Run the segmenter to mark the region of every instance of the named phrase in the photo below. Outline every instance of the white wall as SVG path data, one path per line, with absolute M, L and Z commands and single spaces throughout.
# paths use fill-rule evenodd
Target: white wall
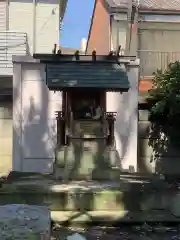
M 60 22 L 59 9 L 59 5 L 57 4 L 58 0 L 53 0 L 43 1 L 39 0 L 39 3 L 37 3 L 37 9 L 36 7 L 37 13 L 36 11 L 37 17 L 37 27 L 36 36 L 37 52 L 50 52 L 51 54 L 55 43 L 59 45 L 59 26 Z
M 53 170 L 53 164 L 55 159 L 54 150 L 56 146 L 56 126 L 55 111 L 61 110 L 61 93 L 49 92 L 45 82 L 45 65 L 38 63 L 14 63 L 13 93 L 13 170 L 29 172 L 40 172 L 51 173 Z
M 23 32 L 27 33 L 28 37 L 28 40 L 31 51 L 32 50 L 31 45 L 32 47 L 33 31 L 33 14 L 32 16 L 33 8 L 32 1 L 22 1 L 10 0 L 9 5 L 9 30 L 12 31 Z
M 129 26 L 127 19 L 123 19 L 123 14 L 119 14 L 117 18 L 115 15 L 114 20 L 112 20 L 111 29 L 111 45 L 112 49 L 116 51 L 119 46 L 121 45 L 121 54 L 127 55 L 128 54 L 131 56 L 137 56 L 138 40 L 137 35 L 138 37 L 137 30 L 137 25 L 136 28 L 130 29 Z M 131 32 L 131 37 L 130 34 L 130 30 Z M 129 40 L 130 42 L 130 47 L 129 44 Z
M 4 95 L 0 95 L 0 176 L 7 176 L 12 169 L 12 101 L 11 97 L 5 90 Z M 7 90 L 12 88 L 12 77 L 0 77 L 0 88 L 2 92 L 2 88 L 3 88 Z
M 123 21 L 112 20 L 111 27 L 111 46 L 114 51 L 116 51 L 119 45 L 121 45 L 122 50 L 125 51 L 126 47 L 126 43 L 127 29 L 128 26 L 127 21 L 121 20 Z
M 55 0 L 37 0 L 36 9 L 36 52 L 43 53 L 52 53 L 52 50 L 55 43 L 59 44 L 59 25 L 60 21 L 59 16 L 59 1 Z M 33 40 L 33 0 L 10 0 L 9 7 L 9 30 L 12 31 L 26 32 L 28 35 L 28 39 L 30 51 L 32 54 Z
M 6 31 L 7 29 L 7 21 L 6 23 L 7 15 L 7 1 L 5 0 L 1 0 L 0 3 L 0 31 Z
M 61 93 L 57 93 L 49 92 L 45 82 L 45 66 L 32 59 L 23 62 L 25 58 L 21 57 L 22 62 L 14 62 L 13 91 L 13 170 L 19 171 L 52 172 L 53 170 L 53 164 L 55 159 L 54 152 L 56 145 L 56 126 L 55 111 L 61 110 L 62 102 Z M 120 160 L 119 164 L 126 170 L 132 167 L 136 172 L 137 168 L 137 135 L 138 113 L 137 109 L 138 103 L 138 71 L 139 63 L 132 62 L 127 69 L 128 69 L 128 75 L 131 87 L 128 93 L 107 93 L 107 111 L 117 111 L 118 113 L 115 125 L 115 133 L 116 149 Z
M 0 176 L 7 176 L 8 174 L 12 169 L 12 114 L 12 103 L 10 102 L 1 102 L 0 105 Z
M 122 94 L 118 93 L 108 92 L 106 97 L 107 101 L 107 111 L 113 112 L 117 112 L 117 116 L 115 124 L 115 140 L 116 148 L 118 155 L 119 160 L 120 158 L 120 165 L 124 171 L 125 170 L 134 169 L 134 171 L 137 171 L 137 147 L 138 125 L 138 70 L 139 66 L 138 62 L 132 62 L 128 69 L 128 76 L 131 86 L 128 92 Z

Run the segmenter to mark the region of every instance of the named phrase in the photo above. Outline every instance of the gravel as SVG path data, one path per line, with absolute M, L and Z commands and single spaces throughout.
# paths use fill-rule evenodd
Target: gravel
M 73 234 L 74 233 L 78 233 L 82 235 L 87 240 L 112 240 L 110 239 L 117 240 L 152 240 L 150 239 L 157 240 L 176 240 L 180 239 L 180 225 L 178 226 L 164 226 L 159 224 L 155 226 L 151 226 L 147 224 L 142 224 L 144 225 L 128 226 L 124 226 L 116 228 L 96 227 L 92 227 L 84 229 L 80 228 L 68 228 L 58 227 L 52 231 L 52 240 L 66 240 L 68 236 Z

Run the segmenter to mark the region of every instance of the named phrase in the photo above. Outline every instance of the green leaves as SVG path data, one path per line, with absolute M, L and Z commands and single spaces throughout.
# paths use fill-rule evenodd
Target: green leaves
M 152 106 L 150 111 L 153 121 L 157 122 L 162 126 L 166 126 L 166 130 L 168 125 L 168 134 L 175 136 L 180 140 L 180 132 L 179 128 L 180 122 L 180 62 L 178 61 L 174 63 L 170 63 L 165 71 L 159 70 L 154 74 L 153 83 L 153 89 L 149 91 L 149 96 L 153 99 L 155 103 Z
M 163 101 L 157 101 L 159 102 L 155 103 L 156 104 L 152 106 L 151 110 L 153 115 L 157 114 L 160 115 L 164 113 L 166 105 L 166 101 L 164 100 L 165 101 L 161 100 Z

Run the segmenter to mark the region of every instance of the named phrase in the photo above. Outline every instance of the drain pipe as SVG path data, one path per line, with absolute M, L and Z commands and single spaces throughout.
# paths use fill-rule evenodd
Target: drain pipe
M 32 50 L 33 54 L 36 53 L 36 0 L 33 0 L 33 35 L 32 46 Z
M 132 14 L 133 0 L 129 0 L 128 3 L 127 19 L 127 23 L 126 34 L 126 56 L 128 56 L 130 52 L 131 43 L 132 31 Z

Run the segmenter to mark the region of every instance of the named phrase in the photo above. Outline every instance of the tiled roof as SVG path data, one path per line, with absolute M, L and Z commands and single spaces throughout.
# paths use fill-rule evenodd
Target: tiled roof
M 120 66 L 116 63 L 90 62 L 84 63 L 86 62 L 65 62 L 67 63 L 53 64 L 47 64 L 47 83 L 49 88 L 52 89 L 59 88 L 57 89 L 72 88 L 93 88 L 112 89 L 115 91 L 120 89 L 126 91 L 129 87 L 129 82 L 127 74 L 125 70 Z
M 106 1 L 110 7 L 116 8 L 117 6 L 117 8 L 121 7 L 122 8 L 126 8 L 128 5 L 128 0 L 106 0 Z M 133 0 L 134 5 L 136 2 L 137 1 Z
M 180 10 L 180 0 L 133 0 L 133 4 L 139 4 L 140 7 L 143 8 L 163 10 Z M 128 5 L 129 0 L 106 0 L 109 6 L 115 8 L 113 7 L 122 8 L 126 8 Z

